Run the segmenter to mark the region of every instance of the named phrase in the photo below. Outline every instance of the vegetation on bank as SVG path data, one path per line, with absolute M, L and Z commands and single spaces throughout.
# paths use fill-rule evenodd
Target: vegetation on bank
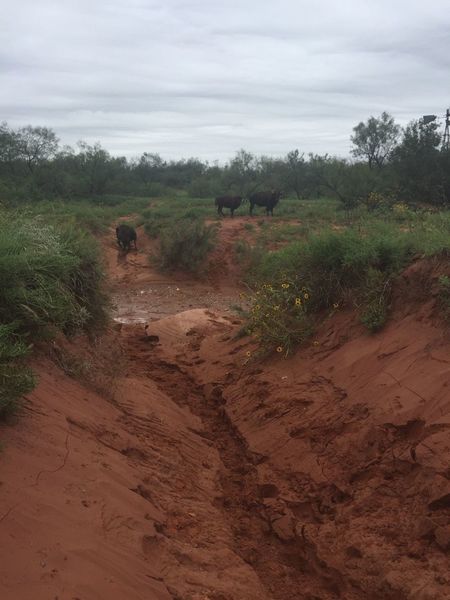
M 103 274 L 99 249 L 95 240 L 90 234 L 71 224 L 50 225 L 42 218 L 3 212 L 0 216 L 0 325 L 0 417 L 12 411 L 21 395 L 32 388 L 34 379 L 30 371 L 23 363 L 36 341 L 53 337 L 59 331 L 70 336 L 79 331 L 86 331 L 91 335 L 107 323 L 108 299 L 103 289 Z
M 425 217 L 413 227 L 402 230 L 398 224 L 378 221 L 367 221 L 364 226 L 350 227 L 342 231 L 324 230 L 272 252 L 249 250 L 251 267 L 246 275 L 250 291 L 245 298 L 250 307 L 245 313 L 247 333 L 254 336 L 262 353 L 277 351 L 286 355 L 312 335 L 319 321 L 328 315 L 344 306 L 356 308 L 362 323 L 372 332 L 380 331 L 388 317 L 393 282 L 397 274 L 416 256 L 429 256 L 450 252 L 450 214 L 440 214 Z M 448 306 L 448 277 L 441 280 L 441 302 Z

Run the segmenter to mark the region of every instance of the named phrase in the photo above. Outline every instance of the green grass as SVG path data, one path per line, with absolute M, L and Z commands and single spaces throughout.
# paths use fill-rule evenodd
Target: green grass
M 101 330 L 108 320 L 108 299 L 103 289 L 103 275 L 100 251 L 96 241 L 88 232 L 69 224 L 56 226 L 48 224 L 47 219 L 4 211 L 0 213 L 0 320 L 2 328 L 0 338 L 0 413 L 5 413 L 32 384 L 31 374 L 23 365 L 23 361 L 32 342 L 38 339 L 49 339 L 59 330 L 70 336 L 81 329 L 91 334 Z
M 404 220 L 400 223 L 377 218 L 361 219 L 357 225 L 338 231 L 329 228 L 292 243 L 277 251 L 265 251 L 253 254 L 243 246 L 239 249 L 241 256 L 248 256 L 249 267 L 246 280 L 253 291 L 249 298 L 251 309 L 247 316 L 248 327 L 253 332 L 257 332 L 263 351 L 274 351 L 276 341 L 283 352 L 289 352 L 309 335 L 311 328 L 311 319 L 306 317 L 306 312 L 296 313 L 294 309 L 296 301 L 306 289 L 308 299 L 308 316 L 319 318 L 327 311 L 349 304 L 357 309 L 362 323 L 372 332 L 380 331 L 388 318 L 393 279 L 414 257 L 421 256 L 426 257 L 450 253 L 450 213 L 440 213 L 412 217 L 406 228 Z M 290 285 L 284 291 L 284 304 L 288 309 L 272 314 L 277 302 L 260 310 L 261 298 L 267 296 L 267 289 L 280 290 L 284 282 Z M 447 294 L 447 288 L 442 284 L 442 298 Z M 255 327 L 255 312 L 258 316 L 258 322 Z M 262 334 L 266 328 L 270 336 Z
M 112 201 L 95 201 L 91 199 L 72 201 L 45 201 L 26 205 L 20 212 L 24 217 L 41 217 L 49 223 L 58 224 L 65 224 L 70 223 L 96 234 L 105 232 L 112 222 L 124 216 L 139 212 L 147 208 L 150 202 L 147 198 L 128 198 L 116 198 Z
M 146 232 L 150 237 L 154 238 L 158 237 L 163 230 L 171 227 L 176 223 L 186 219 L 191 220 L 197 219 L 203 221 L 206 219 L 219 220 L 212 199 L 193 199 L 178 195 L 174 197 L 159 199 L 153 202 L 151 207 L 140 212 L 139 224 L 143 224 Z

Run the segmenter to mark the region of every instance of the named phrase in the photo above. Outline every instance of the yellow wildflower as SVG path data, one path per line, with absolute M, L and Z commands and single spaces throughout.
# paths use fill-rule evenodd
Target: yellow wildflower
M 307 293 L 304 294 L 304 299 L 307 300 L 309 299 L 309 294 Z
M 287 289 L 291 286 L 290 285 L 289 283 L 283 283 L 282 286 L 282 288 Z
M 249 351 L 247 351 L 246 354 L 247 357 L 250 357 L 251 356 L 251 352 Z
M 333 306 L 334 309 L 336 309 L 340 306 L 339 305 L 338 303 L 334 303 Z
M 277 352 L 280 353 L 284 350 L 283 349 L 281 346 L 278 346 L 276 349 Z
M 296 298 L 295 301 L 295 305 L 300 306 L 301 304 L 302 303 L 300 298 Z

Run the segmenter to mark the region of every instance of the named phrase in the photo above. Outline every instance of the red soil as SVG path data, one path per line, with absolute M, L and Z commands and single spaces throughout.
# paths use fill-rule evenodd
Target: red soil
M 286 361 L 277 357 L 261 364 L 246 357 L 251 342 L 234 338 L 239 325 L 225 308 L 237 291 L 233 261 L 211 282 L 195 282 L 179 276 L 161 278 L 147 265 L 147 241 L 140 235 L 140 251 L 117 264 L 117 251 L 108 240 L 105 250 L 122 321 L 133 321 L 108 335 L 98 347 L 57 342 L 85 360 L 108 361 L 108 346 L 118 377 L 99 386 L 109 393 L 97 393 L 66 375 L 44 355 L 35 364 L 41 379 L 14 426 L 2 426 L 0 529 L 3 551 L 0 563 L 0 598 L 7 600 L 122 600 L 171 598 L 180 600 L 341 599 L 443 600 L 450 597 L 450 357 L 449 334 L 435 314 L 433 293 L 442 264 L 415 263 L 400 280 L 392 318 L 383 332 L 369 336 L 351 313 L 339 312 L 324 322 L 313 345 Z M 244 230 L 237 219 L 223 222 L 223 256 Z M 139 321 L 147 313 L 151 319 L 146 329 Z

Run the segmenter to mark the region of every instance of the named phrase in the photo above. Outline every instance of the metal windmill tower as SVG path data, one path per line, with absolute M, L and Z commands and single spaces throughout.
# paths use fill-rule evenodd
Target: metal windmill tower
M 450 149 L 450 109 L 448 108 L 444 117 L 445 121 L 445 127 L 441 147 L 441 151 L 448 150 Z M 423 115 L 422 120 L 423 124 L 427 124 L 434 121 L 439 118 L 435 115 Z
M 449 150 L 450 146 L 450 109 L 446 109 L 445 124 L 445 128 L 443 137 L 442 142 L 442 146 L 441 150 Z

